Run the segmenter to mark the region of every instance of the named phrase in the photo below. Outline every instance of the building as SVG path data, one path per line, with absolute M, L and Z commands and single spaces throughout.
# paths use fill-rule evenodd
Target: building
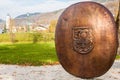
M 13 20 L 9 14 L 6 16 L 6 28 L 7 32 L 12 32 L 13 33 L 17 32 L 16 27 L 14 25 L 14 18 Z
M 11 16 L 8 14 L 7 13 L 6 20 L 6 29 L 9 30 L 10 28 Z

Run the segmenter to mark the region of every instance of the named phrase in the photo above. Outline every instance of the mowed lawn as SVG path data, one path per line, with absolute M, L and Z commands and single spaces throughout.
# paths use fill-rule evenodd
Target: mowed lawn
M 0 43 L 0 64 L 12 64 L 25 65 L 29 65 L 36 66 L 43 65 L 54 64 L 58 63 L 58 61 L 55 49 L 55 45 L 53 41 L 49 42 L 40 42 L 35 44 L 31 43 L 17 43 L 13 44 L 7 43 L 9 44 L 5 43 Z
M 118 55 L 117 54 L 116 59 L 120 59 L 120 55 Z
M 35 44 L 28 42 L 30 43 L 17 43 L 13 44 L 9 43 L 0 43 L 0 64 L 10 64 L 25 65 L 30 65 L 34 66 L 47 65 L 57 64 L 58 62 L 58 61 L 55 49 L 55 45 L 53 41 L 49 42 L 40 42 Z M 120 56 L 116 56 L 116 59 L 120 59 Z

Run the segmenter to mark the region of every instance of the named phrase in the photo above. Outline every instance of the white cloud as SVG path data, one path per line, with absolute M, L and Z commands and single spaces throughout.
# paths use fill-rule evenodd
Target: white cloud
M 0 5 L 1 6 L 6 6 L 12 4 L 13 2 L 9 0 L 1 0 Z
M 66 1 L 60 0 L 62 1 L 58 0 L 49 0 L 41 1 L 40 3 L 40 0 L 38 1 L 36 0 L 36 3 L 35 1 L 33 5 L 32 2 L 33 4 L 33 0 L 28 0 L 30 1 L 25 0 L 27 1 L 23 0 L 18 1 L 14 0 L 2 0 L 0 4 L 0 18 L 5 19 L 5 18 L 8 12 L 12 17 L 15 17 L 21 14 L 24 14 L 28 12 L 34 12 L 32 13 L 37 12 L 48 12 L 60 9 L 65 8 L 74 3 L 82 1 L 86 1 L 84 0 L 70 0 Z

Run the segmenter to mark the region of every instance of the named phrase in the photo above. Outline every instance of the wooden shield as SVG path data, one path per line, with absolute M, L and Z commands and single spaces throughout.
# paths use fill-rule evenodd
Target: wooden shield
M 116 55 L 118 45 L 117 28 L 115 25 L 114 19 L 111 13 L 103 5 L 93 2 L 81 2 L 72 5 L 65 10 L 60 17 L 57 24 L 55 38 L 56 49 L 59 60 L 61 64 L 67 72 L 74 75 L 78 77 L 85 78 L 91 78 L 100 76 L 107 72 L 109 70 L 113 63 Z

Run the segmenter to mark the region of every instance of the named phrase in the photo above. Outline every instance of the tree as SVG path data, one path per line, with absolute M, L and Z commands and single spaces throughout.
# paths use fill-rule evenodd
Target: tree
M 13 32 L 14 20 L 15 19 L 10 19 L 10 24 L 9 28 L 10 34 L 10 39 L 12 43 L 15 43 L 16 39 L 15 41 L 15 34 Z
M 53 20 L 50 22 L 49 31 L 49 32 L 54 33 L 55 32 L 55 28 L 57 23 L 57 20 Z
M 6 26 L 4 26 L 3 33 L 6 33 L 7 31 Z
M 118 15 L 116 20 L 116 24 L 118 29 L 118 34 L 119 38 L 118 36 L 119 40 L 118 38 L 120 44 L 120 0 L 119 2 L 119 8 Z M 120 55 L 120 45 L 119 43 L 118 51 L 118 55 Z

